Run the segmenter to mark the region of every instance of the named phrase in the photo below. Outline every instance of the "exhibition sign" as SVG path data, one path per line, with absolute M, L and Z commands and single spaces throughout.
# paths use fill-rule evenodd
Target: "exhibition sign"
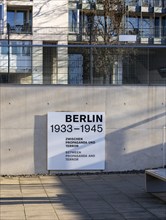
M 47 169 L 50 170 L 101 170 L 105 169 L 105 114 L 102 112 L 49 112 L 47 118 L 47 154 L 48 158 L 47 163 Z

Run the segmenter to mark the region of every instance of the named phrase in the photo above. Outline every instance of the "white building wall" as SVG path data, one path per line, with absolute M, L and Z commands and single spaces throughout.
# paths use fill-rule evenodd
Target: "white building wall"
M 68 28 L 68 1 L 66 0 L 57 1 L 41 0 L 34 0 L 33 9 L 33 43 L 35 44 L 39 42 L 40 41 L 41 45 L 43 42 L 59 44 L 67 44 Z M 55 73 L 54 69 L 53 71 L 54 77 L 53 75 L 52 83 L 61 83 L 66 84 L 68 81 L 68 63 L 66 58 L 68 53 L 68 52 L 67 48 L 58 48 L 57 51 L 57 59 L 52 59 L 56 61 L 53 61 L 58 63 L 59 64 L 53 63 L 53 68 L 56 68 L 57 74 L 54 74 Z M 42 56 L 38 57 L 37 61 L 34 60 L 36 55 L 34 53 L 33 58 L 34 62 L 39 69 L 37 72 L 41 72 L 42 66 Z M 33 70 L 33 74 L 36 77 L 32 77 L 38 80 L 35 82 L 34 80 L 33 83 L 36 83 L 41 80 L 41 74 L 38 74 L 39 78 L 39 79 L 36 78 L 37 74 Z M 36 49 L 32 50 L 35 51 Z
M 48 27 L 48 25 L 54 27 L 67 27 L 66 24 L 66 23 L 68 19 L 68 0 L 63 0 L 59 1 L 55 0 L 52 1 L 48 0 L 33 0 L 33 7 L 34 9 L 33 14 L 35 17 L 33 25 L 35 27 Z
M 134 86 L 130 87 L 126 86 L 100 87 L 55 86 L 33 85 L 25 86 L 21 85 L 17 86 L 13 85 L 1 85 L 0 90 L 0 162 L 0 175 L 9 174 L 21 174 L 48 173 L 46 166 L 47 162 L 47 113 L 52 111 L 91 112 L 105 112 L 106 118 L 106 130 L 105 139 L 106 143 L 105 147 L 106 155 L 105 161 L 106 165 L 105 171 L 116 171 L 139 170 L 150 168 L 161 167 L 163 163 L 163 128 L 166 124 L 166 88 L 163 86 L 153 86 L 149 87 L 145 86 Z
M 42 84 L 43 82 L 43 48 L 40 46 L 35 46 L 37 47 L 32 47 L 32 84 Z M 36 41 L 36 44 L 41 45 L 42 43 L 42 41 Z
M 3 1 L 4 7 L 4 33 L 0 38 L 4 40 L 8 40 L 7 29 L 6 27 L 7 23 L 7 6 L 18 8 L 23 7 L 32 7 L 32 35 L 30 34 L 27 35 L 25 34 L 10 33 L 10 44 L 13 40 L 18 41 L 27 40 L 31 41 L 35 45 L 42 45 L 43 42 L 59 44 L 67 44 L 68 26 L 68 1 L 66 0 L 57 1 L 43 0 L 37 0 L 29 1 L 31 0 L 21 1 L 18 0 L 14 1 L 7 1 Z M 39 84 L 43 83 L 43 51 L 42 47 L 32 47 L 32 58 L 27 57 L 22 57 L 22 64 L 20 65 L 25 65 L 27 68 L 27 62 L 29 62 L 28 70 L 32 68 L 32 84 Z M 66 58 L 68 53 L 68 49 L 61 48 L 57 50 L 57 56 L 60 60 L 57 66 L 57 58 L 53 58 L 54 62 L 52 67 L 57 69 L 53 70 L 53 74 L 58 77 L 58 83 L 67 83 L 68 81 L 68 63 Z M 17 72 L 18 62 L 18 56 L 13 56 L 10 52 L 10 66 L 13 66 L 14 68 L 10 68 L 12 72 Z M 8 55 L 5 56 L 6 63 L 3 62 L 4 55 L 0 54 L 0 62 L 3 63 L 3 67 L 1 64 L 0 72 L 8 72 Z M 54 76 L 51 83 L 57 83 Z M 63 61 L 63 67 L 61 66 Z

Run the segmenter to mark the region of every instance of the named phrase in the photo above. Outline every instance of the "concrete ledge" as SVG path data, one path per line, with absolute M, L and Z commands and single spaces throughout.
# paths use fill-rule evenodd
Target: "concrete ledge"
M 146 183 L 146 191 L 149 192 L 166 192 L 166 168 L 160 168 L 162 169 L 147 170 L 145 171 Z

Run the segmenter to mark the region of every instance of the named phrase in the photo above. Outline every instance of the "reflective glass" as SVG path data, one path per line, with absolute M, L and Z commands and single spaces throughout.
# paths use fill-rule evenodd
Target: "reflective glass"
M 15 16 L 15 12 L 13 11 L 8 11 L 7 14 L 7 23 L 11 24 L 10 25 L 10 26 L 14 26 L 15 24 L 14 25 Z

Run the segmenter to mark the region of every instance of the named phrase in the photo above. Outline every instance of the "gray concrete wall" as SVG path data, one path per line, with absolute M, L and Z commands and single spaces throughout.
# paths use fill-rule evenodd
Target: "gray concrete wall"
M 47 122 L 46 118 L 47 112 L 52 111 L 102 111 L 106 113 L 106 171 L 118 171 L 137 170 L 162 166 L 163 162 L 163 128 L 166 124 L 166 88 L 161 86 L 160 87 L 132 86 L 92 87 L 51 86 L 37 85 L 0 85 L 0 174 L 21 174 L 48 173 L 46 168 L 47 156 Z

